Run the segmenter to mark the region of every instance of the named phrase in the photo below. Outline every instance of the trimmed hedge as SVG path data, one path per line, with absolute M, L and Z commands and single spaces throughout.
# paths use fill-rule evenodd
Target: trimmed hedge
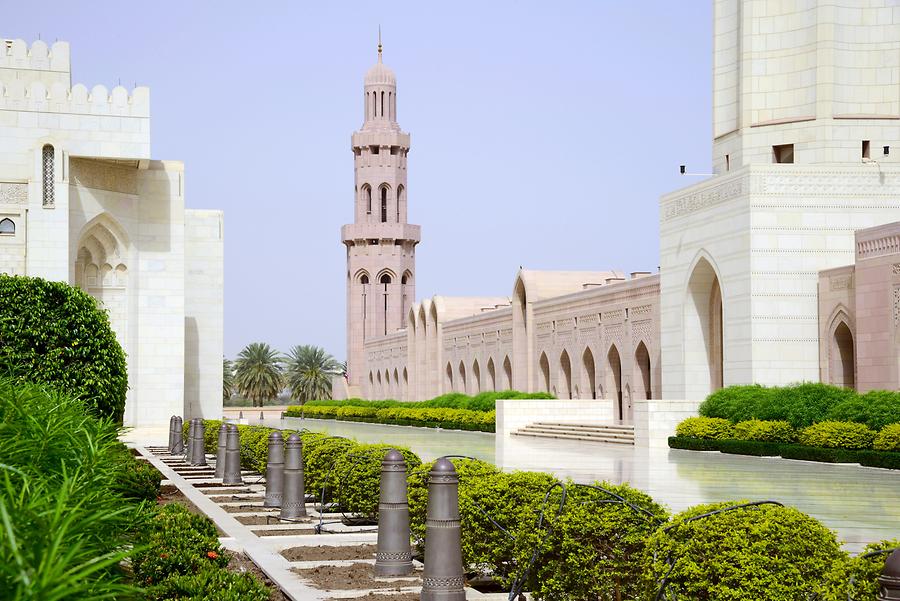
M 684 420 L 676 426 L 676 434 L 679 436 L 702 439 L 710 439 L 715 440 L 729 438 L 733 438 L 733 429 L 732 425 L 728 420 L 720 418 L 700 417 L 692 417 Z
M 350 406 L 380 409 L 401 407 L 410 408 L 437 408 L 462 409 L 476 411 L 493 411 L 495 407 L 495 401 L 505 399 L 553 399 L 553 396 L 545 392 L 525 393 L 513 390 L 495 392 L 483 392 L 471 397 L 461 393 L 449 393 L 425 401 L 407 402 L 395 400 L 367 400 L 356 398 L 341 400 L 319 400 L 306 402 L 303 407 L 343 407 Z
M 817 423 L 802 430 L 799 434 L 798 441 L 803 445 L 812 447 L 835 448 L 858 450 L 868 449 L 872 448 L 873 441 L 876 433 L 863 424 L 851 422 L 826 421 Z
M 823 421 L 846 421 L 866 424 L 871 430 L 879 430 L 890 424 L 900 423 L 900 391 L 870 391 L 861 395 L 853 390 L 819 383 L 802 383 L 781 387 L 765 387 L 757 385 L 730 386 L 711 393 L 700 407 L 700 416 L 722 418 L 735 423 L 751 420 L 785 421 L 798 430 Z
M 404 403 L 396 407 L 378 408 L 369 406 L 306 405 L 299 407 L 291 407 L 284 413 L 288 417 L 300 417 L 318 419 L 334 419 L 344 421 L 387 424 L 488 432 L 495 432 L 495 412 L 462 409 L 409 407 Z
M 829 580 L 835 569 L 846 564 L 848 558 L 841 550 L 835 534 L 816 520 L 793 508 L 774 505 L 764 505 L 729 510 L 698 519 L 701 515 L 728 508 L 745 502 L 737 501 L 696 506 L 675 516 L 668 528 L 658 530 L 650 536 L 644 558 L 646 574 L 656 583 L 666 576 L 671 599 L 689 599 L 699 601 L 744 601 L 750 599 L 764 599 L 768 601 L 795 601 L 829 593 Z
M 19 381 L 46 384 L 62 392 L 83 398 L 87 407 L 97 416 L 110 418 L 118 424 L 122 424 L 127 386 L 126 357 L 111 328 L 106 310 L 99 308 L 95 299 L 80 289 L 61 282 L 51 282 L 38 278 L 0 275 L 0 373 L 13 376 Z
M 734 438 L 739 440 L 788 443 L 796 441 L 797 434 L 793 427 L 786 421 L 766 421 L 753 419 L 736 423 L 733 429 Z
M 900 451 L 900 424 L 892 424 L 883 428 L 875 437 L 873 446 L 875 450 L 884 451 Z
M 719 451 L 726 453 L 759 456 L 780 456 L 786 459 L 791 459 L 835 463 L 858 463 L 864 466 L 891 469 L 900 469 L 900 452 L 892 452 L 869 450 L 855 450 L 835 448 L 811 447 L 798 444 L 789 444 L 755 441 L 723 440 L 700 439 L 676 436 L 668 439 L 669 448 L 698 451 Z

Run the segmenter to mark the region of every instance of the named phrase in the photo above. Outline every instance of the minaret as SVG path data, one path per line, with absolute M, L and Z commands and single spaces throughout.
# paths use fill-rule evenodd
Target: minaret
M 355 187 L 354 223 L 342 227 L 342 240 L 347 250 L 347 355 L 349 385 L 362 387 L 368 375 L 363 373 L 365 364 L 364 345 L 366 341 L 393 333 L 405 327 L 405 315 L 415 300 L 415 248 L 420 240 L 420 226 L 407 224 L 407 156 L 410 146 L 409 134 L 402 132 L 397 121 L 397 94 L 395 73 L 382 63 L 382 48 L 379 30 L 377 63 L 366 73 L 364 84 L 364 123 L 360 130 L 352 134 L 352 149 L 354 157 Z

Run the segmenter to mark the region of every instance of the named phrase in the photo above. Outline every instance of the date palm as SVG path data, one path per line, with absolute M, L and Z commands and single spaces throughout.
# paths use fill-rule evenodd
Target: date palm
M 282 389 L 283 383 L 283 370 L 280 354 L 265 343 L 251 343 L 240 352 L 234 364 L 234 383 L 238 393 L 251 402 L 253 406 L 263 406 L 266 400 L 274 399 Z
M 235 387 L 235 380 L 234 365 L 232 361 L 224 357 L 223 358 L 223 401 L 228 401 L 234 393 Z
M 285 359 L 287 380 L 292 399 L 302 404 L 311 400 L 317 400 L 330 399 L 332 387 L 331 381 L 333 377 L 342 373 L 342 365 L 323 349 L 312 345 L 300 345 L 292 348 L 290 352 Z

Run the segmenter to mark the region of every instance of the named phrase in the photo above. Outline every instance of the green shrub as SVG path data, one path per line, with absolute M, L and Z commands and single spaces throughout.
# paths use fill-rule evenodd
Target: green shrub
M 699 417 L 692 417 L 684 420 L 676 426 L 676 435 L 680 437 L 686 437 L 702 439 L 718 439 L 731 438 L 733 435 L 733 428 L 731 423 L 726 419 L 721 418 Z
M 857 462 L 864 466 L 871 467 L 876 467 L 886 469 L 900 469 L 900 452 L 870 451 L 866 450 L 864 451 L 858 451 L 854 452 Z
M 744 601 L 750 599 L 764 599 L 768 601 L 796 601 L 825 593 L 829 575 L 846 560 L 834 533 L 812 518 L 793 508 L 767 505 L 737 509 L 690 521 L 697 516 L 741 503 L 737 502 L 696 506 L 674 517 L 671 530 L 661 529 L 649 537 L 644 560 L 644 572 L 649 581 L 659 583 L 665 575 L 669 582 L 667 599 L 702 601 Z
M 739 385 L 722 388 L 709 395 L 699 408 L 700 416 L 726 419 L 734 423 L 760 417 L 758 407 L 769 402 L 773 394 L 773 389 L 757 385 Z
M 187 599 L 194 601 L 268 601 L 270 594 L 269 589 L 250 573 L 236 573 L 221 569 L 214 569 L 207 567 L 194 574 L 175 575 L 164 580 L 157 586 L 151 589 L 147 597 L 148 601 L 161 601 Z
M 878 577 L 882 574 L 889 553 L 879 553 L 879 551 L 889 551 L 900 547 L 900 538 L 867 545 L 861 554 L 851 559 L 833 574 L 833 589 L 824 597 L 825 601 L 875 601 L 879 591 Z
M 709 439 L 699 439 L 690 437 L 674 436 L 668 438 L 669 448 L 698 451 L 719 451 L 718 441 Z
M 900 451 L 900 423 L 884 426 L 874 439 L 873 449 L 881 451 Z
M 733 429 L 733 437 L 738 440 L 772 442 L 788 443 L 796 441 L 797 433 L 787 421 L 766 421 L 753 419 L 736 423 Z
M 861 395 L 855 395 L 834 406 L 829 412 L 828 419 L 839 421 L 851 421 L 865 424 L 873 430 L 880 430 L 891 424 L 900 422 L 900 392 L 892 391 L 873 390 Z
M 370 418 L 375 416 L 378 409 L 371 407 L 346 406 L 337 408 L 335 415 L 338 419 L 345 419 L 355 417 L 363 417 Z
M 824 421 L 803 429 L 799 434 L 798 439 L 801 445 L 817 447 L 848 449 L 867 449 L 872 448 L 875 433 L 863 424 L 850 422 Z
M 124 464 L 120 480 L 113 486 L 113 490 L 119 493 L 125 498 L 140 501 L 154 501 L 159 497 L 162 474 L 148 462 L 136 460 L 130 453 L 126 453 L 122 460 Z
M 801 444 L 781 445 L 781 457 L 788 459 L 815 461 L 829 463 L 857 463 L 859 459 L 859 455 L 860 451 L 855 451 L 839 448 L 830 448 L 806 446 Z
M 359 445 L 351 440 L 339 437 L 324 437 L 309 448 L 304 449 L 304 471 L 305 491 L 319 499 L 324 485 L 326 487 L 326 501 L 330 500 L 334 491 L 327 488 L 330 481 L 331 472 L 335 469 L 338 461 L 344 454 L 354 451 Z
M 561 501 L 556 490 L 546 510 L 547 528 L 537 529 L 534 516 L 525 516 L 516 537 L 518 565 L 527 565 L 535 547 L 540 551 L 525 586 L 542 600 L 559 601 L 590 599 L 644 599 L 653 590 L 642 577 L 638 564 L 645 552 L 646 540 L 668 517 L 666 511 L 646 494 L 626 485 L 598 484 L 613 495 L 589 487 L 576 486 L 568 482 L 566 501 L 561 514 L 554 515 Z M 616 495 L 629 502 L 631 506 L 616 502 Z
M 726 440 L 715 441 L 718 448 L 722 453 L 767 457 L 777 456 L 781 454 L 783 444 L 763 441 L 735 440 Z
M 111 328 L 106 311 L 99 308 L 92 297 L 78 288 L 63 283 L 28 277 L 0 275 L 0 372 L 13 375 L 20 380 L 45 384 L 64 392 L 85 399 L 87 408 L 97 415 L 110 417 L 117 423 L 121 423 L 124 411 L 127 382 L 125 355 Z
M 408 473 L 417 468 L 421 463 L 420 458 L 407 448 L 381 444 L 357 444 L 352 447 L 348 447 L 348 451 L 337 455 L 335 464 L 328 477 L 328 482 L 333 498 L 344 511 L 371 517 L 377 515 L 380 489 L 381 463 L 385 455 L 391 448 L 401 452 L 406 460 Z

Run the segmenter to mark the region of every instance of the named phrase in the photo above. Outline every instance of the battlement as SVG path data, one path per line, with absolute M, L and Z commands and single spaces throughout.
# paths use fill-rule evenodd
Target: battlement
M 46 43 L 40 40 L 34 42 L 29 49 L 26 42 L 20 39 L 0 39 L 0 68 L 27 70 L 52 71 L 70 73 L 70 48 L 68 42 L 58 41 L 49 47 Z
M 122 86 L 115 86 L 110 93 L 104 85 L 96 85 L 90 91 L 81 83 L 69 88 L 65 84 L 55 83 L 49 89 L 41 82 L 35 81 L 26 86 L 24 82 L 16 80 L 6 82 L 0 80 L 0 110 L 46 112 L 150 118 L 150 91 L 148 87 L 136 87 L 131 94 Z

